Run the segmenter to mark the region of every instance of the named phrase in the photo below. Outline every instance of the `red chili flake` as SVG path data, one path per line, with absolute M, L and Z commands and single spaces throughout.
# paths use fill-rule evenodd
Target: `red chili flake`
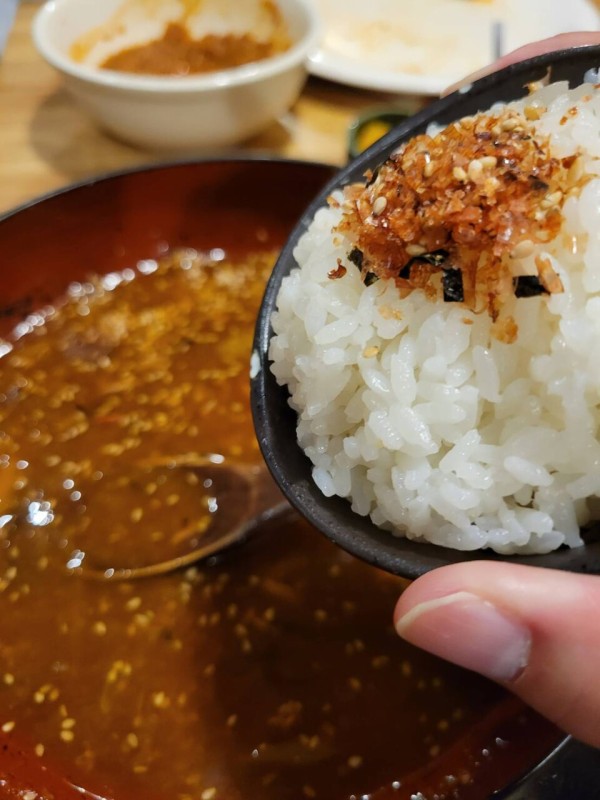
M 336 280 L 344 277 L 347 271 L 346 267 L 341 263 L 341 259 L 337 258 L 337 265 L 338 265 L 336 269 L 332 270 L 328 273 L 328 278 L 332 280 Z
M 402 145 L 365 183 L 346 187 L 342 221 L 335 230 L 347 237 L 353 249 L 361 253 L 360 272 L 365 284 L 377 278 L 394 280 L 402 297 L 419 288 L 432 300 L 441 299 L 443 267 L 450 265 L 462 275 L 463 304 L 477 313 L 486 310 L 495 321 L 505 300 L 514 297 L 513 272 L 514 253 L 521 242 L 550 242 L 559 232 L 563 220 L 562 205 L 568 192 L 582 181 L 571 176 L 572 159 L 558 159 L 551 154 L 549 137 L 536 131 L 536 121 L 510 108 L 496 114 L 480 114 L 460 120 L 433 136 L 423 134 Z M 561 291 L 560 281 L 546 268 L 541 282 L 548 292 Z M 447 263 L 428 262 L 427 255 L 442 251 L 447 254 Z M 510 324 L 497 331 L 504 342 L 516 335 Z

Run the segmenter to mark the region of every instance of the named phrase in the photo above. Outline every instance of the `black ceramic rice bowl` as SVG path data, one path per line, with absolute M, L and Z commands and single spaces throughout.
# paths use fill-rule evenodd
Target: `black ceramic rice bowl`
M 289 406 L 287 388 L 278 386 L 269 368 L 268 349 L 272 333 L 270 321 L 282 280 L 294 266 L 293 250 L 320 207 L 324 206 L 331 192 L 353 182 L 361 180 L 367 170 L 376 168 L 401 143 L 425 131 L 431 123 L 446 125 L 462 117 L 485 110 L 498 101 L 511 101 L 523 96 L 529 83 L 542 80 L 549 74 L 551 81 L 567 81 L 573 86 L 580 84 L 586 72 L 600 66 L 600 48 L 592 46 L 546 54 L 513 65 L 480 80 L 435 103 L 397 127 L 345 168 L 341 170 L 316 198 L 301 218 L 281 254 L 266 290 L 255 333 L 252 402 L 256 431 L 264 457 L 273 475 L 288 499 L 312 524 L 340 546 L 360 558 L 393 573 L 413 579 L 434 568 L 451 563 L 486 558 L 581 572 L 600 573 L 600 544 L 597 524 L 584 533 L 585 545 L 574 549 L 563 548 L 547 554 L 531 556 L 501 556 L 489 550 L 465 552 L 396 537 L 374 525 L 369 518 L 353 513 L 348 501 L 339 497 L 325 497 L 312 480 L 310 462 L 296 442 L 296 415 Z

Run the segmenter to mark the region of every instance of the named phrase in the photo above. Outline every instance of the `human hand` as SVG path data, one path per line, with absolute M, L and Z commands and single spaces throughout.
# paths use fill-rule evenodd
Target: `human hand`
M 563 729 L 588 744 L 600 747 L 600 578 L 503 563 L 480 561 L 453 565 L 435 570 L 412 583 L 399 599 L 394 616 L 398 634 L 413 644 L 463 667 L 480 673 L 502 684 Z M 577 46 L 600 44 L 600 31 L 565 34 L 528 45 L 505 56 L 494 64 L 466 79 L 467 83 L 510 64 L 541 53 Z
M 589 744 L 600 745 L 600 578 L 497 562 L 481 561 L 451 565 L 431 572 L 412 583 L 399 599 L 394 615 L 397 632 L 406 640 L 432 653 L 501 683 L 563 729 Z

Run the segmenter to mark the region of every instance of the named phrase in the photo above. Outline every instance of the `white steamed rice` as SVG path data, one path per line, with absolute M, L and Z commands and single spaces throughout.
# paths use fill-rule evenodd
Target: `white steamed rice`
M 519 330 L 517 341 L 507 345 L 492 337 L 490 315 L 473 313 L 460 304 L 428 301 L 420 290 L 401 300 L 392 281 L 381 280 L 366 288 L 347 256 L 350 245 L 331 233 L 341 216 L 340 208 L 322 208 L 294 252 L 299 266 L 283 282 L 273 317 L 272 370 L 280 384 L 288 385 L 291 405 L 298 413 L 297 439 L 313 464 L 313 478 L 324 494 L 348 498 L 354 511 L 396 534 L 465 550 L 490 547 L 499 552 L 547 552 L 563 544 L 580 546 L 580 527 L 594 517 L 593 505 L 600 494 L 600 93 L 589 84 L 568 92 L 567 84 L 552 84 L 527 97 L 526 104 L 548 107 L 535 127 L 551 136 L 552 153 L 561 158 L 580 152 L 590 179 L 579 194 L 565 200 L 563 230 L 551 243 L 538 245 L 534 255 L 548 256 L 564 287 L 564 293 L 508 301 Z M 327 277 L 340 258 L 348 273 L 337 281 Z M 576 103 L 579 111 L 561 125 L 561 118 Z M 510 104 L 520 110 L 526 101 Z

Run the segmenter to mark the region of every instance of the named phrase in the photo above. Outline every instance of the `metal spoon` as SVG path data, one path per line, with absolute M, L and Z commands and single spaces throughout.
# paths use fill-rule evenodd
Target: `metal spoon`
M 600 573 L 600 527 L 598 523 L 583 535 L 587 543 L 582 547 L 533 556 L 502 556 L 489 551 L 464 552 L 398 537 L 375 526 L 369 518 L 354 513 L 348 501 L 339 497 L 324 497 L 312 479 L 310 462 L 298 445 L 296 438 L 296 415 L 289 406 L 287 388 L 278 385 L 269 367 L 269 343 L 272 335 L 271 318 L 282 281 L 295 266 L 294 249 L 318 210 L 325 205 L 332 192 L 350 183 L 363 180 L 366 170 L 374 170 L 403 142 L 426 131 L 430 124 L 444 125 L 492 106 L 495 102 L 512 100 L 522 97 L 525 85 L 545 79 L 550 69 L 553 81 L 567 80 L 574 85 L 582 82 L 585 72 L 600 64 L 600 47 L 589 46 L 545 54 L 507 67 L 443 98 L 400 124 L 334 176 L 307 209 L 289 238 L 272 273 L 260 309 L 253 347 L 251 397 L 255 426 L 265 460 L 286 497 L 311 523 L 333 541 L 356 556 L 385 570 L 411 579 L 439 566 L 468 560 L 485 559 L 502 560 L 579 572 Z
M 231 462 L 209 456 L 205 458 L 190 457 L 163 463 L 144 471 L 144 481 L 156 480 L 168 472 L 172 486 L 187 490 L 186 517 L 184 524 L 178 523 L 158 540 L 152 541 L 152 537 L 129 536 L 127 540 L 105 537 L 100 548 L 96 537 L 92 538 L 89 547 L 83 540 L 67 562 L 68 568 L 85 578 L 108 580 L 131 580 L 159 576 L 193 564 L 243 540 L 264 522 L 291 509 L 263 464 L 253 465 Z M 190 508 L 189 494 L 198 507 Z M 176 518 L 178 509 L 174 504 L 172 517 Z

